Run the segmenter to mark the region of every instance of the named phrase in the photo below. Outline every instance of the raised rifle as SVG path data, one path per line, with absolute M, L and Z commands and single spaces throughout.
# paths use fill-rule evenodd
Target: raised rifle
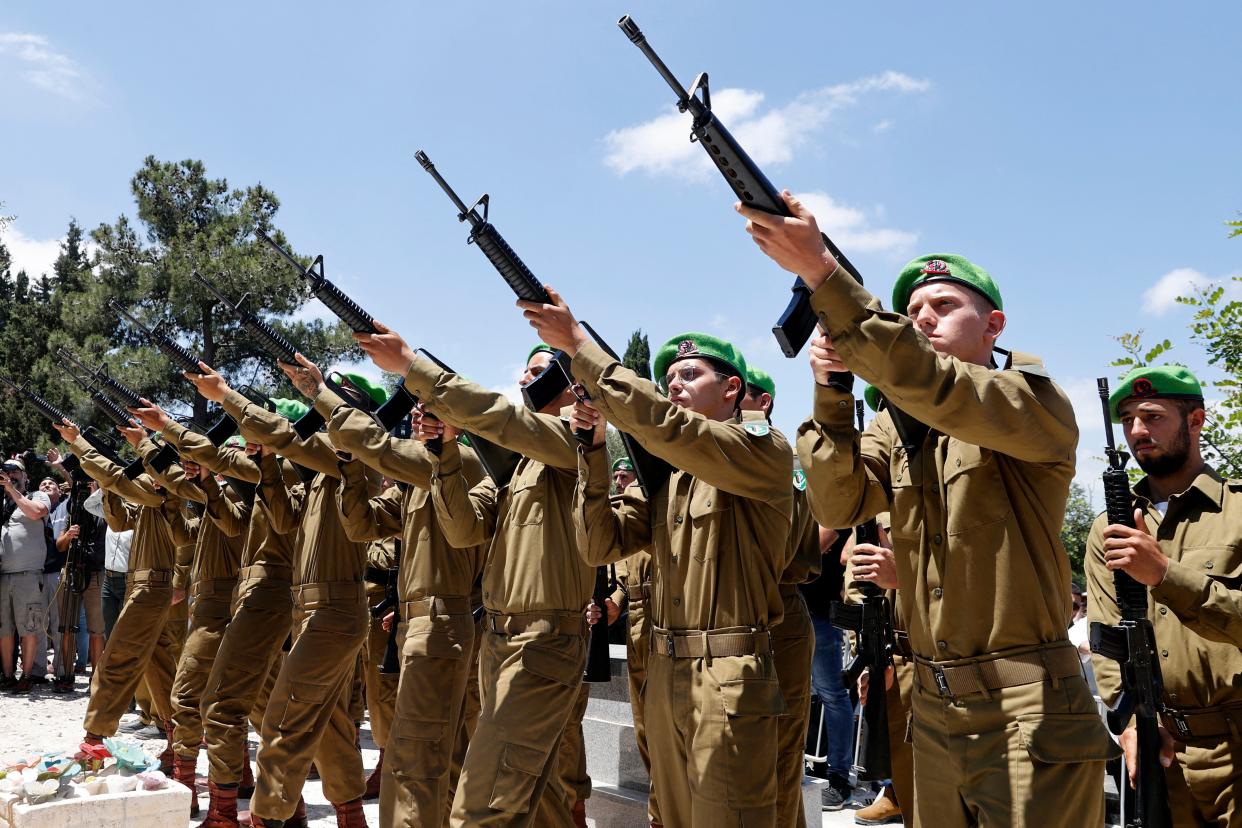
M 1124 828 L 1165 828 L 1172 825 L 1164 770 L 1159 758 L 1162 742 L 1159 732 L 1159 713 L 1163 708 L 1163 686 L 1153 625 L 1149 619 L 1147 587 L 1122 570 L 1113 570 L 1114 587 L 1121 618 L 1115 627 L 1094 621 L 1090 625 L 1089 639 L 1092 652 L 1116 661 L 1120 667 L 1121 689 L 1116 705 L 1106 715 L 1109 730 L 1120 736 L 1134 717 L 1138 746 L 1135 773 L 1135 812 Z M 1135 528 L 1133 500 L 1125 467 L 1130 454 L 1115 448 L 1107 378 L 1098 378 L 1097 384 L 1105 419 L 1107 468 L 1103 473 L 1103 486 L 1108 524 Z
M 864 597 L 861 604 L 833 602 L 830 607 L 830 622 L 840 629 L 854 632 L 858 638 L 856 654 L 843 670 L 842 679 L 846 687 L 853 687 L 865 669 L 868 675 L 868 693 L 862 717 L 866 727 L 866 738 L 859 743 L 855 766 L 859 780 L 872 781 L 887 779 L 891 776 L 886 685 L 886 671 L 893 663 L 895 637 L 891 604 L 884 591 L 870 581 L 856 581 L 855 584 Z M 880 540 L 877 521 L 873 518 L 855 527 L 855 544 L 879 544 Z M 863 400 L 856 400 L 855 407 L 859 431 L 863 426 Z
M 163 323 L 159 324 L 152 330 L 129 312 L 115 299 L 110 299 L 108 304 L 112 310 L 129 321 L 134 327 L 141 331 L 147 340 L 153 345 L 181 372 L 202 375 L 202 370 L 197 359 L 163 330 Z M 205 431 L 205 435 L 217 448 L 238 431 L 238 425 L 228 414 L 222 414 L 221 418 L 212 426 Z
M 282 247 L 261 230 L 256 230 L 257 237 L 269 245 L 306 280 L 313 294 L 355 333 L 377 334 L 375 319 L 324 275 L 323 255 L 317 256 L 310 267 L 305 267 L 288 251 Z M 385 431 L 392 431 L 411 410 L 416 401 L 400 381 L 392 390 L 389 399 L 373 411 L 372 415 Z M 342 377 L 339 381 L 349 385 L 348 379 Z M 360 394 L 366 395 L 361 389 L 357 389 Z
M 24 385 L 19 386 L 10 378 L 0 375 L 0 383 L 8 387 L 32 407 L 54 424 L 62 424 L 65 419 L 69 419 L 65 413 L 41 396 Z M 80 430 L 81 436 L 93 449 L 106 459 L 119 466 L 127 465 L 115 452 L 115 444 L 107 437 L 93 427 L 88 426 Z M 72 455 L 67 455 L 63 462 L 67 470 L 77 473 L 77 458 Z
M 56 364 L 67 375 L 90 397 L 91 401 L 114 425 L 128 428 L 133 427 L 133 423 L 127 413 L 122 409 L 100 389 L 97 381 L 90 375 L 79 375 L 70 364 L 62 361 Z M 112 452 L 112 456 L 102 455 L 122 468 L 127 479 L 133 480 L 143 473 L 144 469 L 141 457 L 127 463 Z
M 58 356 L 71 362 L 119 405 L 128 408 L 142 407 L 142 396 L 110 376 L 102 364 L 92 372 L 70 351 L 63 347 L 58 349 Z M 174 446 L 165 440 L 150 462 L 152 468 L 159 472 L 163 472 L 171 465 L 179 461 L 179 455 Z M 132 427 L 131 417 L 126 411 L 121 410 L 124 421 L 116 424 Z
M 700 73 L 688 89 L 684 88 L 652 48 L 634 21 L 627 14 L 617 22 L 626 35 L 643 53 L 676 94 L 678 111 L 691 113 L 692 120 L 690 141 L 700 143 L 740 200 L 748 206 L 776 215 L 792 217 L 780 194 L 712 111 L 707 72 Z M 788 357 L 795 357 L 810 337 L 816 324 L 816 316 L 810 304 L 810 289 L 800 278 L 796 278 L 789 303 L 772 330 L 784 354 Z M 822 234 L 823 242 L 841 266 L 862 284 L 857 270 L 827 235 Z

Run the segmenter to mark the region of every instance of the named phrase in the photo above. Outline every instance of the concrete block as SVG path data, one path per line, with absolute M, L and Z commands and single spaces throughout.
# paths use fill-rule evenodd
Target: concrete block
M 645 791 L 641 792 L 604 785 L 597 785 L 593 783 L 592 796 L 587 802 L 587 825 L 596 828 L 633 828 L 647 824 L 647 796 Z
M 189 820 L 190 791 L 182 785 L 170 782 L 167 788 L 157 791 L 138 791 L 82 797 L 71 797 L 37 805 L 11 804 L 16 800 L 0 801 L 0 828 L 64 828 L 68 826 L 88 826 L 92 828 L 166 828 L 173 825 L 183 825 Z

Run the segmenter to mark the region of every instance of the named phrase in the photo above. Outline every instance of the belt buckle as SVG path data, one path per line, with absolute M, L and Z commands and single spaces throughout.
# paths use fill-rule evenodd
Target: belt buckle
M 1181 710 L 1166 707 L 1163 712 L 1172 719 L 1180 736 L 1184 738 L 1189 738 L 1193 735 L 1184 715 Z
M 666 653 L 669 658 L 675 658 L 675 636 L 671 632 L 666 634 Z
M 928 669 L 931 670 L 938 692 L 941 697 L 952 697 L 945 673 L 944 668 L 934 663 L 928 663 Z

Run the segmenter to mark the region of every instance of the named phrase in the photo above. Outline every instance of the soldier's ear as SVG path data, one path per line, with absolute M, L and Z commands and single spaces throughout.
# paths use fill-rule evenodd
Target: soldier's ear
M 1003 311 L 991 309 L 988 313 L 985 332 L 993 341 L 999 337 L 1005 328 L 1006 322 L 1006 317 Z

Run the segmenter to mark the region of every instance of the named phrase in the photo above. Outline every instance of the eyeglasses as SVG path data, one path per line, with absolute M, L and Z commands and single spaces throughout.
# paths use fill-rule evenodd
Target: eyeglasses
M 722 372 L 705 369 L 695 365 L 684 365 L 672 369 L 666 376 L 657 381 L 657 387 L 666 395 L 674 378 L 684 386 L 693 382 L 701 376 L 712 373 L 721 378 L 726 379 L 730 376 Z

